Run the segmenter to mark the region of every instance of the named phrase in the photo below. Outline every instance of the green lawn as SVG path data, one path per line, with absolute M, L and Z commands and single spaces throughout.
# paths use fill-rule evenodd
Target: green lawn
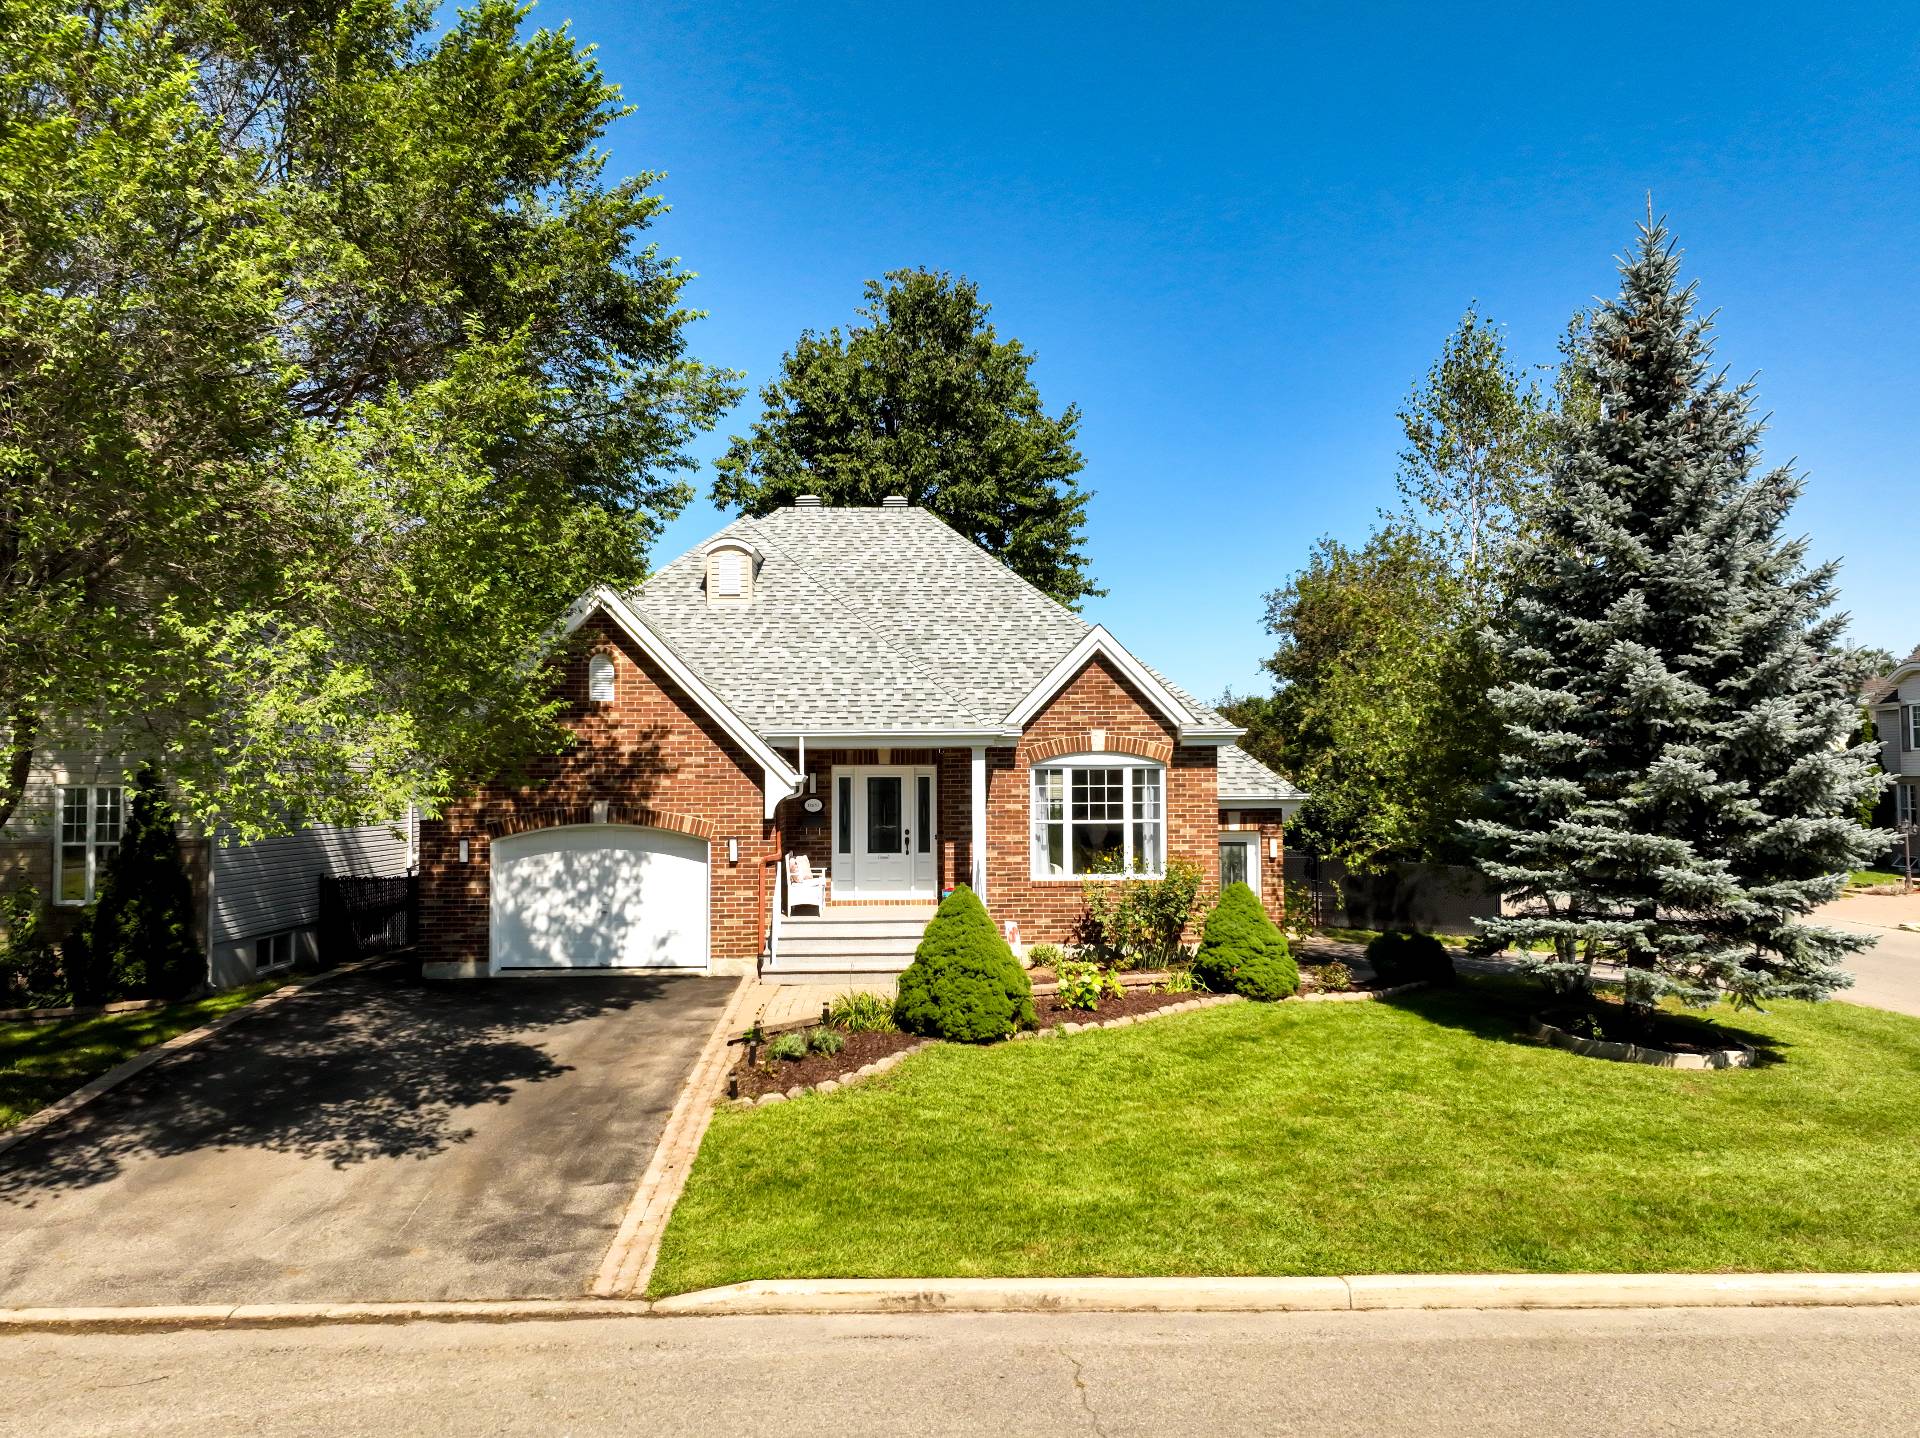
M 34 1112 L 145 1049 L 198 1026 L 279 986 L 277 979 L 218 994 L 210 998 L 153 1009 L 72 1020 L 54 1024 L 17 1024 L 0 1026 L 0 1132 L 13 1127 Z
M 1881 870 L 1861 870 L 1851 872 L 1849 879 L 1850 885 L 1858 887 L 1897 884 L 1903 882 L 1904 876 L 1897 872 Z
M 1526 992 L 1508 981 L 1467 981 L 1457 991 L 1417 993 L 1394 1003 L 1235 1005 L 1130 1028 L 974 1050 L 938 1046 L 865 1086 L 761 1109 L 718 1112 L 667 1234 L 650 1291 L 661 1294 L 759 1277 L 1131 1274 L 1318 1274 L 1437 1271 L 1914 1270 L 1920 1259 L 1920 1021 L 1849 1004 L 1781 1004 L 1765 1015 L 1725 1016 L 1767 1046 L 1763 1065 L 1747 1071 L 1681 1072 L 1583 1059 L 1521 1038 Z

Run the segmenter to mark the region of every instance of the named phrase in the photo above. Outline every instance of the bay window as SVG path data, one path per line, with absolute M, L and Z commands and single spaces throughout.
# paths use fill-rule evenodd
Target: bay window
M 1046 763 L 1032 768 L 1033 876 L 1038 879 L 1138 875 L 1160 877 L 1164 866 L 1164 769 L 1155 762 L 1115 755 L 1101 755 Z

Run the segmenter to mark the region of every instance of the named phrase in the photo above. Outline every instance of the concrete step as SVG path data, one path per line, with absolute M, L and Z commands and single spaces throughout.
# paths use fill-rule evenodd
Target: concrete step
M 782 920 L 780 930 L 782 935 L 803 935 L 850 939 L 887 938 L 909 938 L 916 944 L 927 926 L 924 920 L 878 920 L 874 919 L 826 920 L 789 917 Z
M 797 934 L 791 931 L 783 931 L 778 938 L 777 950 L 780 955 L 820 957 L 871 957 L 902 956 L 909 960 L 919 944 L 919 936 L 856 936 Z
M 789 957 L 783 953 L 774 965 L 763 970 L 760 976 L 763 982 L 778 984 L 822 984 L 857 987 L 862 979 L 893 978 L 907 967 L 910 956 L 894 959 L 871 958 L 834 960 Z

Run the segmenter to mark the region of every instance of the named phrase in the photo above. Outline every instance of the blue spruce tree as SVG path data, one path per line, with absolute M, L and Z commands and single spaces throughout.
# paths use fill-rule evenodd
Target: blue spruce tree
M 1789 468 L 1761 469 L 1750 385 L 1732 384 L 1712 365 L 1711 319 L 1695 314 L 1694 285 L 1679 285 L 1679 257 L 1663 223 L 1649 223 L 1575 363 L 1598 404 L 1564 422 L 1536 530 L 1519 557 L 1521 579 L 1490 637 L 1513 680 L 1492 694 L 1508 728 L 1492 818 L 1471 823 L 1486 871 L 1522 909 L 1483 928 L 1509 944 L 1549 940 L 1553 951 L 1528 962 L 1554 988 L 1584 991 L 1598 962 L 1623 966 L 1627 1001 L 1642 1013 L 1666 995 L 1701 1004 L 1723 994 L 1742 1006 L 1777 997 L 1821 997 L 1851 981 L 1837 961 L 1868 941 L 1799 921 L 1879 846 L 1855 812 L 1881 781 L 1865 747 L 1847 745 L 1858 718 L 1834 598 L 1836 566 L 1805 564 L 1805 542 L 1780 537 L 1802 482 Z

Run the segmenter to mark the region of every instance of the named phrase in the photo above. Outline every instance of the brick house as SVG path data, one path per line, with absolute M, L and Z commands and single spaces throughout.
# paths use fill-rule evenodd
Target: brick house
M 1197 861 L 1210 885 L 1243 878 L 1280 914 L 1283 823 L 1305 796 L 1234 746 L 1241 731 L 1134 657 L 1113 636 L 1051 600 L 926 511 L 894 500 L 875 508 L 828 508 L 806 498 L 766 518 L 739 520 L 626 595 L 601 590 L 571 613 L 563 680 L 575 746 L 535 764 L 527 784 L 492 784 L 420 828 L 421 911 L 429 974 L 449 978 L 523 969 L 641 967 L 801 978 L 899 970 L 942 893 L 969 883 L 1016 943 L 1072 940 L 1087 877 L 1161 872 L 1170 856 Z

